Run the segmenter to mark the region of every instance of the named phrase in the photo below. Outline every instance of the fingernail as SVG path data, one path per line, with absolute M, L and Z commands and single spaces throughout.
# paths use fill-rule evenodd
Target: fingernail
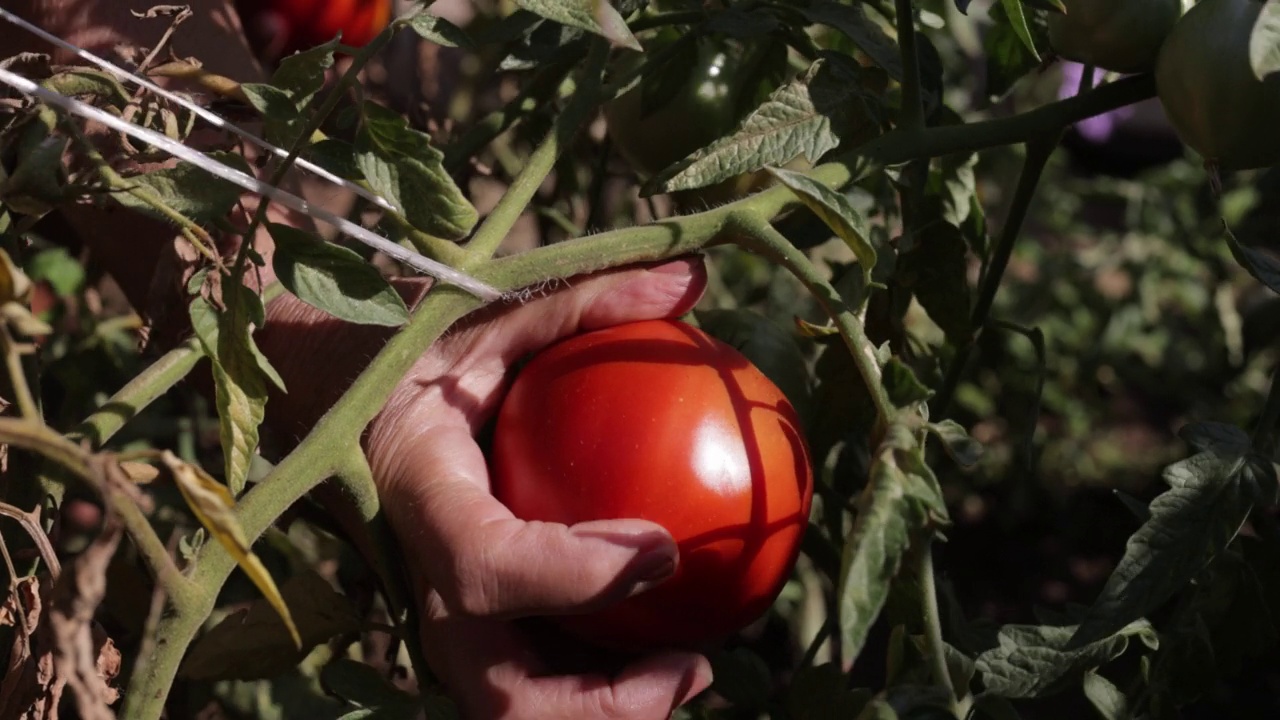
M 631 589 L 628 596 L 633 596 L 649 590 L 667 580 L 674 574 L 677 564 L 677 557 L 665 549 L 647 552 L 639 555 L 628 570 L 628 576 L 631 582 Z

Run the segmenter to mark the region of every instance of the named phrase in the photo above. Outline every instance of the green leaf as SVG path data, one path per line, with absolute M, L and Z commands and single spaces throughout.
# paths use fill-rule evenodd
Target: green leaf
M 870 284 L 877 259 L 877 253 L 870 240 L 870 231 L 866 221 L 846 196 L 803 174 L 779 168 L 769 167 L 769 172 L 783 184 L 793 191 L 802 202 L 844 241 L 858 259 L 865 283 Z
M 234 497 L 238 496 L 244 489 L 252 459 L 259 442 L 259 427 L 264 417 L 267 398 L 266 380 L 270 379 L 278 385 L 283 383 L 253 342 L 250 331 L 254 318 L 254 305 L 261 309 L 261 301 L 254 292 L 242 286 L 235 288 L 224 286 L 224 294 L 238 293 L 235 312 L 216 308 L 203 296 L 194 298 L 189 309 L 193 329 L 206 356 L 210 358 L 215 382 L 215 393 L 226 472 L 226 481 Z
M 943 331 L 948 342 L 956 347 L 968 343 L 974 334 L 971 319 L 971 290 L 968 280 L 968 265 L 967 246 L 958 228 L 945 222 L 934 222 L 925 227 L 916 238 L 915 246 L 911 250 L 899 253 L 896 276 L 903 287 L 910 289 L 929 316 Z
M 809 22 L 828 25 L 846 36 L 875 63 L 896 81 L 901 81 L 904 77 L 900 48 L 880 24 L 868 18 L 862 4 L 844 4 L 831 0 L 819 0 L 800 10 Z
M 622 14 L 606 0 L 516 0 L 517 5 L 538 15 L 565 25 L 581 29 L 604 37 L 614 44 L 636 50 L 643 49 L 628 28 Z
M 642 190 L 643 195 L 699 188 L 768 166 L 782 166 L 802 155 L 815 164 L 824 154 L 838 146 L 842 139 L 859 133 L 877 131 L 879 124 L 879 100 L 871 72 L 846 57 L 826 53 L 812 64 L 806 74 L 775 90 L 767 101 L 745 118 L 735 132 L 722 138 L 650 180 Z
M 1255 75 L 1259 80 L 1263 80 L 1269 75 L 1280 71 L 1280 0 L 1266 0 L 1261 10 L 1260 16 L 1252 31 L 1249 49 L 1251 66 Z
M 170 209 L 197 223 L 208 223 L 225 218 L 239 200 L 243 192 L 239 186 L 209 175 L 205 170 L 185 162 L 174 166 L 127 177 L 131 185 L 148 191 Z M 169 223 L 169 218 L 159 212 L 149 204 L 128 193 L 120 192 L 110 196 L 123 206 Z M 212 159 L 245 172 L 251 171 L 241 154 L 214 152 L 208 154 Z
M 1038 55 L 1028 49 L 1027 44 L 1014 26 L 1005 8 L 1005 4 L 1015 0 L 1003 0 L 990 6 L 989 14 L 995 23 L 986 32 L 984 42 L 986 65 L 986 94 L 993 99 L 1003 97 L 1019 79 L 1039 66 L 1040 62 Z M 1034 29 L 1027 24 L 1027 30 L 1038 33 L 1042 30 L 1038 24 Z M 1023 22 L 1028 24 L 1024 13 Z
M 1073 626 L 1006 625 L 998 633 L 999 646 L 980 654 L 975 663 L 987 693 L 1009 698 L 1026 698 L 1041 697 L 1061 690 L 1086 672 L 1101 666 L 1123 654 L 1127 648 L 1130 637 L 1137 637 L 1150 648 L 1157 642 L 1155 631 L 1147 621 L 1139 620 L 1124 626 L 1114 633 L 1080 646 L 1073 646 L 1072 638 L 1077 628 Z
M 769 699 L 771 682 L 769 668 L 759 656 L 745 648 L 716 652 L 710 656 L 714 680 L 712 690 L 742 710 L 761 710 L 765 708 Z
M 461 29 L 449 21 L 427 11 L 425 7 L 420 7 L 409 20 L 409 27 L 422 38 L 441 46 L 474 49 L 475 45 L 469 36 Z
M 1233 258 L 1257 280 L 1274 292 L 1280 293 L 1280 260 L 1270 253 L 1265 251 L 1242 245 L 1231 231 L 1224 223 L 1223 230 Z
M 332 67 L 334 60 L 333 53 L 337 46 L 337 39 L 324 44 L 284 58 L 273 75 L 270 84 L 244 83 L 241 88 L 251 105 L 263 115 L 267 139 L 283 147 L 291 147 L 306 124 L 305 111 L 323 86 L 327 70 Z
M 932 423 L 927 426 L 929 431 L 941 441 L 948 455 L 962 468 L 967 470 L 975 467 L 983 455 L 984 449 L 982 444 L 972 438 L 962 425 L 953 420 L 947 419 L 937 423 Z
M 276 251 L 271 262 L 280 282 L 292 293 L 304 302 L 348 322 L 398 327 L 408 320 L 408 311 L 402 299 L 379 271 L 350 249 L 329 243 L 293 227 L 270 223 L 269 230 L 276 244 Z
M 432 235 L 449 239 L 462 238 L 470 232 L 478 220 L 478 213 L 442 166 L 443 154 L 431 145 L 429 136 L 409 127 L 406 120 L 396 113 L 375 103 L 367 102 L 362 107 L 363 122 L 358 136 L 356 163 L 374 191 L 400 209 L 404 217 L 413 227 Z
M 444 697 L 434 696 L 424 699 L 418 698 L 395 687 L 374 667 L 346 658 L 340 658 L 326 666 L 321 675 L 321 681 L 330 692 L 358 709 L 341 716 L 342 720 L 414 720 L 422 716 L 424 709 L 426 720 L 457 720 L 459 714 L 453 703 Z
M 892 402 L 899 407 L 906 407 L 915 403 L 926 401 L 933 395 L 933 391 L 923 384 L 917 377 L 912 369 L 896 357 L 892 357 L 885 365 L 882 378 L 882 382 Z
M 32 280 L 43 280 L 49 283 L 56 295 L 65 297 L 77 293 L 84 284 L 85 276 L 84 266 L 64 248 L 58 247 L 40 251 L 28 261 L 26 271 Z
M 887 600 L 891 584 L 912 541 L 934 518 L 945 517 L 946 511 L 936 479 L 925 463 L 921 449 L 908 429 L 895 425 L 889 429 L 872 465 L 869 482 L 859 498 L 857 517 L 845 543 L 840 576 L 836 587 L 842 647 L 847 660 L 855 659 L 861 651 L 871 627 Z
M 1150 503 L 1150 518 L 1128 541 L 1125 554 L 1081 624 L 1072 642 L 1078 647 L 1101 639 L 1155 610 L 1199 573 L 1238 533 L 1252 507 L 1249 489 L 1245 481 L 1251 468 L 1247 457 L 1234 452 L 1225 454 L 1207 450 L 1165 469 L 1164 478 L 1171 488 Z
M 295 645 L 285 625 L 272 605 L 264 599 L 255 600 L 249 607 L 235 611 L 201 636 L 188 651 L 181 668 L 182 677 L 200 680 L 270 678 L 297 664 L 317 645 L 339 635 L 359 632 L 363 624 L 350 601 L 332 588 L 330 584 L 312 570 L 304 569 L 280 585 L 279 592 L 297 627 L 302 641 L 301 647 Z
M 1131 720 L 1128 698 L 1110 680 L 1094 672 L 1086 672 L 1083 678 L 1083 690 L 1086 697 L 1097 712 L 1105 720 Z
M 1008 17 L 1014 32 L 1037 62 L 1041 60 L 1038 53 L 1028 25 L 1023 6 L 1023 0 L 1001 0 L 1002 5 Z

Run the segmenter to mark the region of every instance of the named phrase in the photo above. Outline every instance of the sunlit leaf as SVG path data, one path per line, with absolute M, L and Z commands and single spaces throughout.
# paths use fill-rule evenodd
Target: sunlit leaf
M 641 46 L 629 29 L 621 13 L 607 0 L 516 0 L 517 5 L 538 15 L 557 22 L 602 36 L 619 46 L 640 50 Z
M 870 231 L 866 221 L 845 195 L 839 193 L 803 174 L 783 169 L 770 167 L 769 172 L 783 184 L 793 191 L 809 209 L 823 221 L 854 253 L 860 264 L 865 282 L 870 283 L 877 259 L 877 253 L 870 240 Z
M 395 326 L 403 324 L 409 317 L 404 302 L 379 271 L 352 250 L 327 242 L 290 226 L 271 224 L 269 230 L 277 246 L 271 262 L 278 279 L 293 294 L 308 304 L 343 320 L 356 323 Z
M 1256 77 L 1261 81 L 1273 73 L 1280 72 L 1280 0 L 1266 0 L 1261 10 L 1260 16 L 1252 31 L 1249 49 L 1251 66 Z

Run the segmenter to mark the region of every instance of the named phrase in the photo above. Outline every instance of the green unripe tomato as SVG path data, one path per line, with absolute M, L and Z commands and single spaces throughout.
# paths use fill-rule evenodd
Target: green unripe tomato
M 1134 73 L 1148 71 L 1154 66 L 1162 44 L 1182 14 L 1182 0 L 1062 0 L 1067 14 L 1049 13 L 1048 26 L 1051 46 L 1063 58 L 1121 73 Z
M 610 135 L 622 156 L 644 177 L 652 176 L 732 130 L 739 119 L 733 81 L 735 68 L 728 48 L 709 40 L 698 39 L 692 66 L 677 61 L 657 69 L 629 91 L 606 105 L 605 114 Z M 624 61 L 621 69 L 628 70 L 639 66 L 645 57 L 633 54 Z M 665 97 L 652 88 L 661 83 L 673 81 L 679 85 Z M 646 100 L 652 98 L 659 103 L 657 107 L 646 107 Z M 649 54 L 660 50 L 660 46 L 650 48 Z
M 1201 0 L 1179 21 L 1161 50 L 1156 68 L 1157 93 L 1180 138 L 1208 162 L 1224 170 L 1254 169 L 1280 163 L 1280 73 L 1273 73 L 1263 81 L 1254 75 L 1249 58 L 1249 39 L 1263 7 L 1258 0 Z

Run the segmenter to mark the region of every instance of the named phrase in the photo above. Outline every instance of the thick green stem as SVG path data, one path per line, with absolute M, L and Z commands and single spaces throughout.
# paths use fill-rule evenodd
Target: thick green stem
M 971 320 L 974 335 L 958 348 L 935 400 L 931 405 L 932 413 L 939 418 L 944 417 L 972 351 L 977 335 L 988 322 L 989 313 L 1016 243 L 1045 166 L 1057 145 L 1061 134 L 1059 130 L 1028 144 L 1026 157 L 1011 203 L 1010 209 L 979 289 L 978 296 L 972 311 Z

